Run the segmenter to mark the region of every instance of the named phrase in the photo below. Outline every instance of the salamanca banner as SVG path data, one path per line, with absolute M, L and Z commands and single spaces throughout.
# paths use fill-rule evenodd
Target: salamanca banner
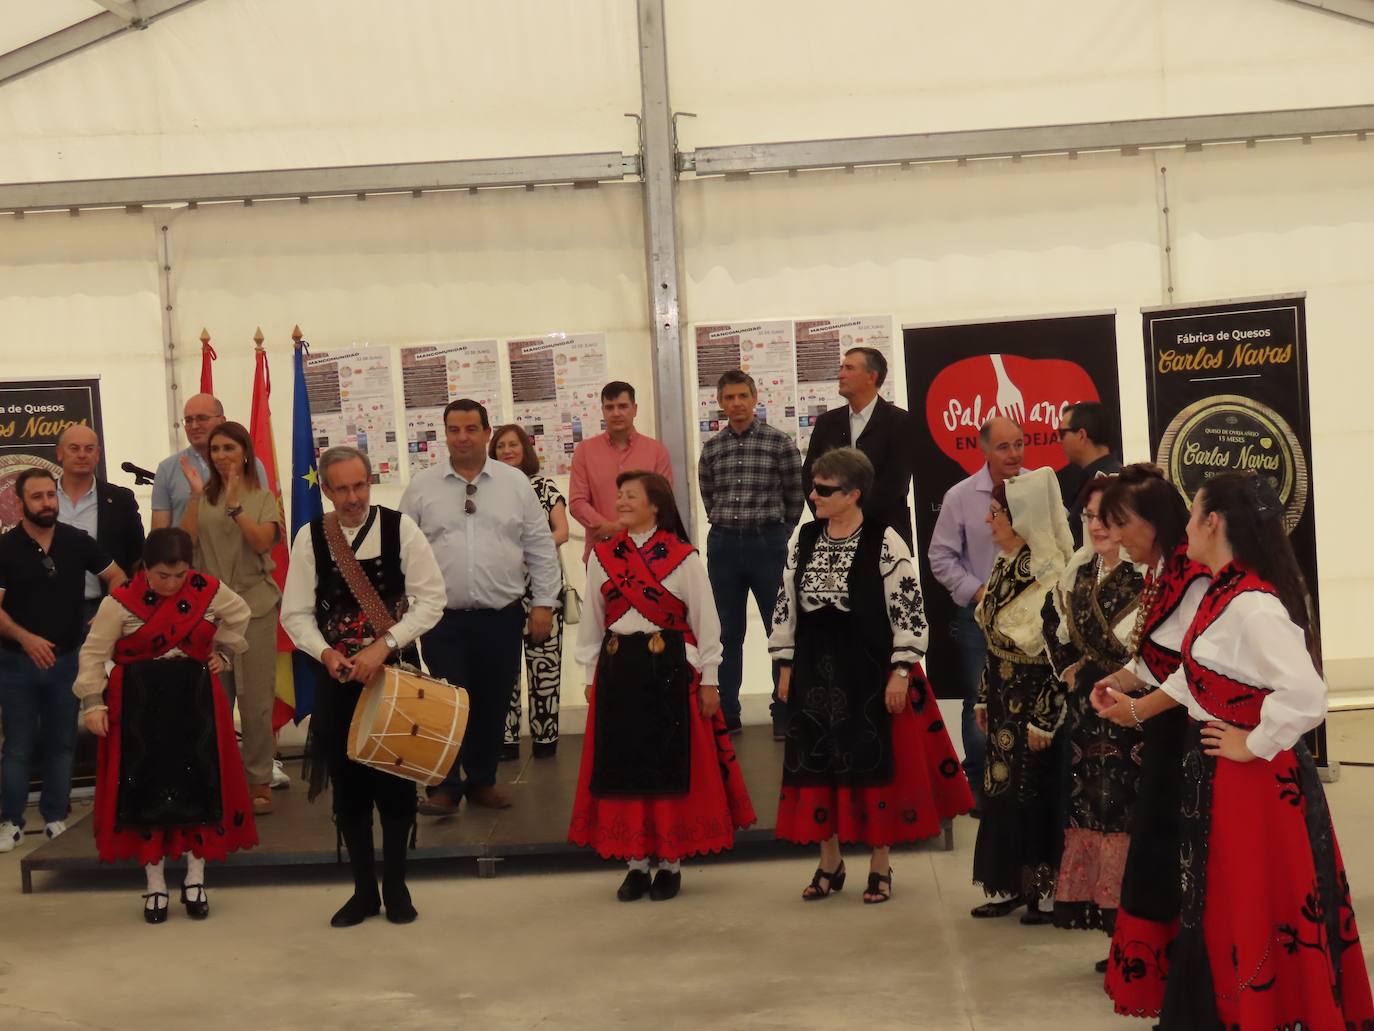
M 62 432 L 73 423 L 90 426 L 103 441 L 98 377 L 85 378 L 14 380 L 0 381 L 0 527 L 7 530 L 20 521 L 19 502 L 13 488 L 15 480 L 24 469 L 37 466 L 56 474 L 61 473 L 56 461 L 56 444 Z M 97 477 L 105 480 L 106 473 L 103 454 Z
M 1108 312 L 975 323 L 903 327 L 909 411 L 928 432 L 917 434 L 914 482 L 917 551 L 931 637 L 926 670 L 941 697 L 961 697 L 963 680 L 952 635 L 955 607 L 949 594 L 935 578 L 927 557 L 945 491 L 984 465 L 977 434 L 981 426 L 993 414 L 1014 417 L 1026 433 L 1025 468 L 1051 467 L 1058 472 L 1067 463 L 1057 433 L 1063 408 L 1078 401 L 1102 401 L 1119 412 L 1115 312 Z

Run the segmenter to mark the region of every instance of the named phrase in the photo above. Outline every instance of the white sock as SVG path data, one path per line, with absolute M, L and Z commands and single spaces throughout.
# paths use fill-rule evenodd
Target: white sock
M 671 873 L 680 873 L 680 861 L 668 861 L 658 860 L 657 869 L 661 871 L 665 870 Z
M 164 864 L 161 860 L 156 863 L 145 865 L 145 870 L 147 882 L 147 893 L 151 894 L 155 892 L 167 893 L 167 888 L 164 873 Z M 144 908 L 160 908 L 160 906 L 154 906 L 154 899 L 146 899 Z
M 203 887 L 205 883 L 205 860 L 188 854 L 187 861 L 187 870 L 184 885 L 199 885 Z M 204 897 L 203 892 L 193 890 L 189 896 L 191 902 L 201 901 Z
M 650 865 L 648 858 L 633 860 L 628 861 L 628 867 L 630 871 L 635 871 L 647 873 Z

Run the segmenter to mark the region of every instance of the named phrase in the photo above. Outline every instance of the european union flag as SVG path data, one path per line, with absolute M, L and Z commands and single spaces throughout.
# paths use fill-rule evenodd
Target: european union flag
M 297 531 L 323 512 L 321 492 L 319 486 L 309 400 L 304 373 L 304 360 L 309 344 L 302 340 L 297 342 L 294 351 L 294 379 L 292 445 L 291 538 L 294 542 Z M 295 703 L 294 719 L 298 723 L 312 712 L 315 687 L 315 657 L 293 652 Z

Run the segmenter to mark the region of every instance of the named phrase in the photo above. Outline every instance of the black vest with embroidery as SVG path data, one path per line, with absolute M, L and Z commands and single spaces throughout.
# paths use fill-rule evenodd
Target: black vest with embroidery
M 893 637 L 887 609 L 886 594 L 880 566 L 886 526 L 878 521 L 870 522 L 866 520 L 860 530 L 861 536 L 848 575 L 849 597 L 854 626 L 865 650 L 874 661 L 885 669 L 889 667 L 893 646 Z M 826 523 L 819 519 L 801 526 L 798 537 L 798 559 L 795 573 L 794 594 L 799 601 L 802 595 L 802 578 Z M 799 607 L 798 620 L 803 615 Z
M 315 614 L 317 622 L 327 643 L 348 656 L 379 635 L 367 620 L 330 553 L 323 527 L 323 517 L 317 517 L 310 524 L 317 575 Z M 405 579 L 401 561 L 400 512 L 380 506 L 372 506 L 366 523 L 353 540 L 354 550 L 372 533 L 380 532 L 380 554 L 375 558 L 358 561 L 389 613 L 399 620 L 405 605 Z

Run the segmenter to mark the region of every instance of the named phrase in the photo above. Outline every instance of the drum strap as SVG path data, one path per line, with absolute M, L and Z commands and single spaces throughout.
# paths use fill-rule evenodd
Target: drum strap
M 387 609 L 345 537 L 336 512 L 331 512 L 323 516 L 323 530 L 330 554 L 359 606 L 378 637 L 390 630 L 397 622 Z

